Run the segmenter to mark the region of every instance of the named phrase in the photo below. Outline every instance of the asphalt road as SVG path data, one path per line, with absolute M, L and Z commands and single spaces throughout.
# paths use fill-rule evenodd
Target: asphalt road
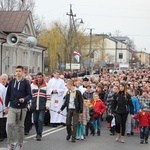
M 66 132 L 65 127 L 61 126 L 54 128 L 48 126 L 44 126 L 44 129 L 42 141 L 36 141 L 35 136 L 35 130 L 33 126 L 33 128 L 28 136 L 25 136 L 22 150 L 99 150 L 97 149 L 106 150 L 149 150 L 150 148 L 150 143 L 148 144 L 140 144 L 139 135 L 137 132 L 135 135 L 129 137 L 125 136 L 125 143 L 123 143 L 115 142 L 115 136 L 110 136 L 109 130 L 106 127 L 106 122 L 102 122 L 101 136 L 97 136 L 97 135 L 94 136 L 90 135 L 84 140 L 79 140 L 75 143 L 73 143 L 70 141 L 66 141 Z M 6 139 L 2 142 L 0 142 L 0 150 L 6 150 L 7 145 L 7 141 Z

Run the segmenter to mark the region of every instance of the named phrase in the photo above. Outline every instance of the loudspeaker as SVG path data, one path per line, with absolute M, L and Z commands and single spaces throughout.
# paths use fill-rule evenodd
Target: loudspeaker
M 19 38 L 17 34 L 13 33 L 10 33 L 7 37 L 7 43 L 11 45 L 15 45 L 19 42 Z
M 37 45 L 37 39 L 34 37 L 31 36 L 27 38 L 25 42 L 26 43 L 28 47 L 33 48 Z

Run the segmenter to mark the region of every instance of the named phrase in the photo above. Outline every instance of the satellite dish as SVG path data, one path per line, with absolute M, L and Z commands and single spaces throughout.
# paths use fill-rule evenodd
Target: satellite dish
M 33 48 L 37 45 L 37 39 L 35 37 L 31 36 L 27 38 L 25 43 L 26 43 L 28 47 Z

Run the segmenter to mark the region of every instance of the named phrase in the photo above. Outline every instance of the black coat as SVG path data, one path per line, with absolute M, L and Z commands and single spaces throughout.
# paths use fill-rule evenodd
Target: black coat
M 77 113 L 83 113 L 83 101 L 81 92 L 78 90 L 76 90 L 76 98 L 74 100 L 75 108 Z M 65 107 L 67 107 L 67 111 L 68 111 L 70 96 L 70 92 L 67 92 L 66 96 L 65 97 L 65 101 L 61 108 L 62 111 Z
M 130 114 L 134 114 L 134 107 L 132 103 L 131 96 L 128 94 L 127 93 L 125 97 L 124 93 L 121 91 L 115 94 L 114 95 L 114 100 L 112 102 L 112 113 L 119 114 L 124 114 L 129 112 L 128 110 L 128 106 L 130 109 Z

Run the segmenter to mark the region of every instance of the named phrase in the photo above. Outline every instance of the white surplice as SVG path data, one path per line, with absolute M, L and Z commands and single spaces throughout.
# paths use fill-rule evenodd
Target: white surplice
M 64 119 L 63 115 L 57 113 L 58 109 L 59 111 L 64 101 L 63 99 L 64 93 L 66 90 L 65 84 L 64 80 L 63 80 L 59 78 L 58 79 L 53 77 L 48 83 L 49 88 L 51 96 L 50 112 L 50 123 L 61 123 L 61 122 L 65 123 L 64 120 Z M 54 90 L 57 90 L 58 93 L 56 94 L 52 94 L 53 89 Z M 65 111 L 63 111 L 62 114 L 64 113 L 64 115 L 66 115 Z
M 0 82 L 0 118 L 1 118 L 5 117 L 3 116 L 3 112 L 5 108 L 5 99 L 6 93 L 6 89 Z

